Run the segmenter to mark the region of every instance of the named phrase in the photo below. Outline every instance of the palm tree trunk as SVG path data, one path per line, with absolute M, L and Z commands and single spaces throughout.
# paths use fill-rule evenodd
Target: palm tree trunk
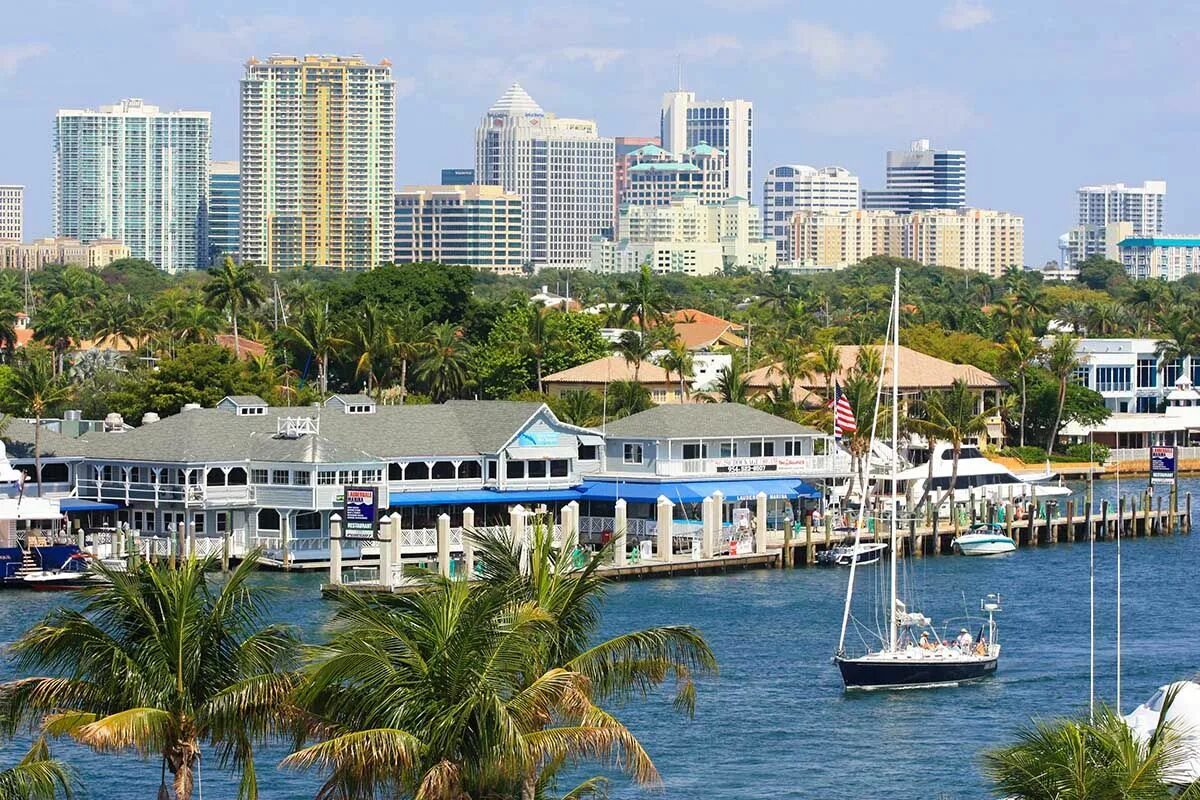
M 1027 401 L 1026 386 L 1026 377 L 1023 369 L 1021 375 L 1021 404 L 1020 425 L 1019 442 L 1021 447 L 1025 447 L 1025 428 Z
M 35 475 L 38 493 L 38 497 L 42 497 L 42 480 L 41 461 L 40 438 L 40 412 L 35 418 L 35 440 L 34 444 L 35 448 Z
M 176 800 L 191 800 L 193 790 L 194 776 L 193 764 L 190 758 L 184 758 L 174 772 L 173 785 Z
M 950 512 L 953 518 L 953 528 L 956 535 L 959 531 L 959 527 L 958 516 L 955 509 L 954 494 L 956 488 L 959 464 L 959 459 L 961 451 L 961 443 L 957 441 L 954 445 L 953 454 L 952 473 L 950 481 L 950 487 L 951 507 Z
M 402 359 L 401 364 L 400 391 L 400 404 L 403 405 L 404 403 L 407 391 L 406 386 L 408 363 L 408 359 Z
M 535 362 L 536 364 L 537 390 L 539 394 L 543 394 L 543 378 L 542 361 L 539 357 Z
M 321 376 L 320 378 L 321 392 L 323 396 L 327 394 L 328 390 L 328 353 L 327 351 L 321 354 Z
M 926 438 L 929 452 L 927 478 L 923 493 L 920 499 L 914 508 L 914 514 L 930 497 L 932 493 L 933 485 L 934 457 L 933 459 L 934 446 L 934 442 L 928 435 Z
M 238 317 L 236 309 L 235 307 L 231 312 L 234 341 L 234 345 L 235 359 L 240 360 L 240 339 L 238 325 Z
M 1056 441 L 1065 402 L 1066 386 L 1066 381 L 1062 380 L 1060 384 L 1055 422 L 1049 433 L 1046 451 L 1048 456 L 1052 454 L 1055 441 Z

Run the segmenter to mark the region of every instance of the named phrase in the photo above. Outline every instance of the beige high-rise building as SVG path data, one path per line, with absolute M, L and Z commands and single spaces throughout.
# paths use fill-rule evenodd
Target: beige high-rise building
M 23 210 L 24 186 L 18 185 L 0 185 L 0 241 L 13 241 L 20 242 L 23 238 Z
M 395 129 L 395 88 L 389 60 L 370 65 L 359 56 L 272 56 L 264 62 L 249 60 L 241 86 L 241 259 L 264 265 L 272 271 L 312 266 L 340 269 L 370 269 L 393 260 Z
M 0 268 L 35 271 L 49 265 L 68 264 L 94 269 L 101 269 L 118 260 L 130 258 L 131 252 L 129 247 L 118 241 L 110 239 L 101 239 L 85 244 L 76 239 L 66 238 L 43 238 L 30 243 L 0 241 Z
M 853 265 L 875 254 L 906 258 L 925 264 L 954 268 L 1000 276 L 1008 267 L 1023 267 L 1023 217 L 1005 212 L 969 208 L 960 210 L 942 209 L 900 214 L 891 211 L 865 210 L 839 213 L 812 211 L 795 213 L 789 249 L 796 267 L 841 267 Z
M 467 266 L 500 274 L 518 275 L 522 273 L 521 229 L 521 197 L 498 186 L 470 184 L 463 185 L 407 186 L 395 193 L 395 263 L 437 262 Z

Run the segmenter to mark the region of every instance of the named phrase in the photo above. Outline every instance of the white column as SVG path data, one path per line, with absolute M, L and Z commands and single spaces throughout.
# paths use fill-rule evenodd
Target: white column
M 401 544 L 402 528 L 402 516 L 400 512 L 396 512 L 392 517 L 388 527 L 390 540 L 388 544 L 391 553 L 390 560 L 394 576 L 399 573 L 401 583 L 403 579 L 403 556 Z M 393 577 L 393 587 L 397 584 L 395 577 Z
M 756 496 L 756 509 L 755 552 L 759 554 L 767 553 L 767 503 L 768 499 L 765 492 L 759 492 Z
M 674 504 L 666 496 L 659 496 L 657 503 L 657 538 L 656 547 L 658 559 L 664 562 L 670 562 L 673 557 L 673 546 L 672 542 L 673 532 L 673 510 Z
M 279 513 L 280 523 L 280 532 L 281 558 L 285 569 L 288 568 L 291 559 L 290 546 L 290 511 L 284 511 Z
M 701 558 L 711 558 L 715 554 L 713 549 L 716 536 L 714 532 L 714 527 L 716 523 L 713 497 L 705 497 L 701 504 L 701 519 L 702 523 L 701 534 Z
M 712 532 L 712 537 L 710 545 L 712 554 L 717 554 L 720 549 L 720 545 L 724 536 L 724 494 L 718 490 L 713 492 L 712 496 L 714 505 L 714 514 Z
M 450 516 L 444 513 L 437 518 L 436 531 L 438 570 L 441 577 L 449 577 L 450 573 Z
M 560 544 L 569 540 L 571 528 L 571 509 L 569 505 L 564 505 L 560 510 L 560 518 L 559 525 L 561 533 Z M 550 516 L 552 522 L 552 513 Z
M 474 543 L 471 537 L 475 527 L 475 513 L 471 507 L 465 507 L 462 513 L 463 539 L 464 569 L 465 573 L 464 578 L 468 580 L 474 575 L 475 563 Z
M 330 552 L 329 571 L 329 584 L 334 585 L 342 585 L 342 517 L 335 512 L 330 517 L 329 548 Z
M 627 521 L 627 504 L 624 498 L 615 500 L 614 515 L 613 546 L 613 555 L 614 565 L 623 566 L 627 564 L 626 543 Z
M 564 537 L 568 538 L 573 542 L 578 544 L 580 533 L 580 514 L 579 503 L 573 500 L 564 507 L 570 510 L 570 515 L 571 525 L 569 531 L 564 530 Z
M 172 549 L 176 553 L 178 561 L 182 561 L 186 550 L 187 532 L 190 524 L 184 522 L 180 522 L 176 525 L 174 545 Z M 185 513 L 185 518 L 192 515 Z
M 386 514 L 380 519 L 378 544 L 379 554 L 379 584 L 386 589 L 391 590 L 394 586 L 392 563 L 392 516 Z
M 527 511 L 519 504 L 510 508 L 510 535 L 514 553 L 518 554 L 522 574 L 529 574 L 529 568 L 530 548 L 527 539 L 526 527 L 527 521 Z

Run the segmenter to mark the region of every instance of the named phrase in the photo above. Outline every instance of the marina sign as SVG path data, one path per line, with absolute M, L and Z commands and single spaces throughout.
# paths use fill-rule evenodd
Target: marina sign
M 343 510 L 343 537 L 353 539 L 371 539 L 376 537 L 378 521 L 378 487 L 346 487 L 344 491 Z
M 781 470 L 797 470 L 806 468 L 810 463 L 803 457 L 781 456 L 775 457 L 768 456 L 764 457 L 734 457 L 710 459 L 709 464 L 719 473 L 750 473 L 773 472 Z
M 1176 470 L 1177 466 L 1176 455 L 1176 446 L 1151 446 L 1150 451 L 1150 471 L 1152 483 L 1173 483 L 1176 479 Z

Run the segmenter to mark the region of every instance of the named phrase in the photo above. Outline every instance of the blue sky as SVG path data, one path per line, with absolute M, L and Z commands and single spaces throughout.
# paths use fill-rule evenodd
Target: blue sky
M 1057 256 L 1056 239 L 1074 220 L 1074 189 L 1081 184 L 1166 178 L 1168 232 L 1200 232 L 1200 193 L 1196 155 L 1200 102 L 1200 13 L 1179 2 L 981 0 L 930 0 L 922 4 L 886 2 L 817 3 L 794 0 L 691 0 L 687 2 L 483 2 L 423 3 L 359 0 L 351 4 L 217 0 L 7 1 L 0 44 L 0 182 L 27 185 L 26 235 L 48 235 L 51 230 L 51 125 L 56 108 L 95 106 L 134 96 L 163 107 L 212 111 L 215 159 L 237 158 L 238 81 L 246 58 L 277 53 L 359 53 L 372 60 L 391 59 L 398 87 L 397 183 L 435 182 L 442 166 L 471 166 L 473 128 L 489 104 L 513 80 L 519 80 L 543 107 L 560 115 L 594 117 L 606 135 L 655 135 L 661 91 L 674 87 L 677 57 L 683 59 L 685 85 L 705 97 L 744 97 L 755 101 L 755 183 L 775 163 L 839 164 L 859 175 L 866 189 L 882 185 L 884 152 L 919 137 L 968 152 L 970 205 L 1020 212 L 1026 219 L 1026 259 L 1033 264 Z

